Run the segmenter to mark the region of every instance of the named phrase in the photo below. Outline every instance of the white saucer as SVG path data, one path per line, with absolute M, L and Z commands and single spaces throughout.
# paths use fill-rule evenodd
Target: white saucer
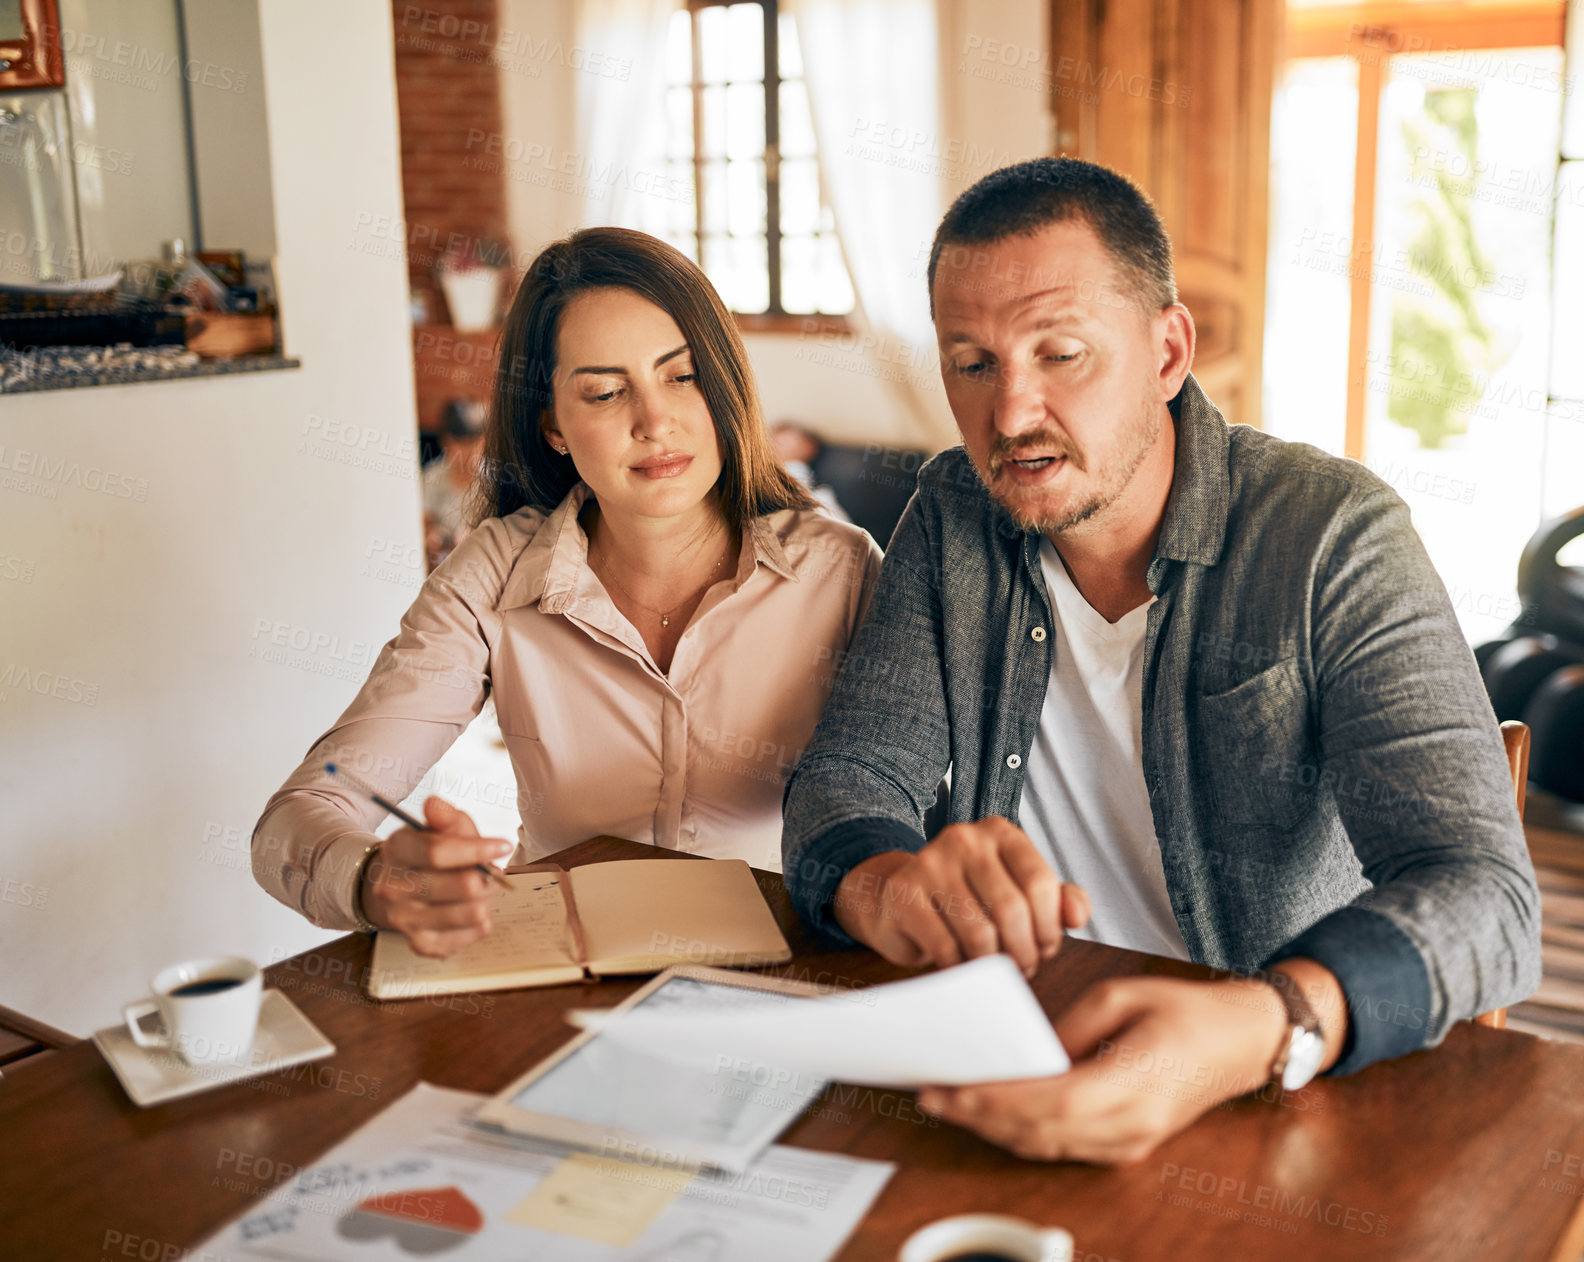
M 93 1040 L 131 1099 L 143 1108 L 333 1055 L 336 1048 L 281 991 L 272 989 L 263 992 L 258 1028 L 251 1051 L 238 1063 L 225 1063 L 193 1068 L 171 1050 L 142 1048 L 133 1041 L 124 1024 L 94 1032 Z

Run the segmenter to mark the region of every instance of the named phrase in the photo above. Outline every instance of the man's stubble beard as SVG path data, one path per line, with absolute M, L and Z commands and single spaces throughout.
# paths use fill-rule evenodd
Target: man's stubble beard
M 1114 466 L 1116 473 L 1094 491 L 1084 503 L 1058 517 L 1041 517 L 1028 514 L 1008 501 L 995 487 L 1001 467 L 1019 448 L 1042 445 L 1059 447 L 1067 456 L 1070 466 L 1080 472 L 1087 470 L 1063 436 L 1053 431 L 1043 430 L 1023 435 L 1012 441 L 999 440 L 993 441 L 989 454 L 989 463 L 994 473 L 979 468 L 979 475 L 992 495 L 1020 528 L 1046 535 L 1060 534 L 1090 519 L 1115 503 L 1126 490 L 1159 437 L 1162 425 L 1158 402 L 1146 399 L 1141 407 L 1139 418 Z

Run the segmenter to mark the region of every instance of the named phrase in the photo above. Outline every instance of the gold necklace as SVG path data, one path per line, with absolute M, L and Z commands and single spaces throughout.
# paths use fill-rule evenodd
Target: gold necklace
M 604 577 L 608 577 L 628 600 L 641 609 L 659 617 L 663 628 L 669 628 L 670 614 L 678 612 L 701 594 L 703 588 L 713 584 L 716 573 L 724 563 L 726 553 L 723 553 L 714 566 L 709 577 L 702 586 L 686 599 L 673 608 L 669 612 L 655 609 L 640 602 L 628 591 L 602 557 L 600 562 L 605 565 L 606 573 Z M 590 544 L 591 568 L 595 545 Z

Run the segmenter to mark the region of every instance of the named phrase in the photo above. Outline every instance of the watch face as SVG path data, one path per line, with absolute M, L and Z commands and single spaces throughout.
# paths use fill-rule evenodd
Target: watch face
M 1305 1030 L 1296 1032 L 1281 1081 L 1282 1089 L 1290 1091 L 1297 1090 L 1307 1085 L 1316 1075 L 1324 1056 L 1324 1040 L 1319 1033 Z

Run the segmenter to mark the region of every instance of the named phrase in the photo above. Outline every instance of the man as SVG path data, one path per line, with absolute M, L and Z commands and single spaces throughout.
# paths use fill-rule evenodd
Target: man
M 1060 1078 L 922 1093 L 920 1104 L 1028 1157 L 1135 1160 L 1213 1105 L 1273 1080 L 1297 1090 L 1317 1071 L 1343 1073 L 1441 1041 L 1453 1021 L 1523 998 L 1537 985 L 1539 901 L 1495 720 L 1449 602 L 1397 495 L 1361 466 L 1224 421 L 1190 375 L 1196 330 L 1176 295 L 1170 243 L 1148 199 L 1122 176 L 1064 157 L 1025 163 L 990 174 L 952 205 L 932 245 L 928 278 L 946 391 L 964 442 L 927 464 L 887 554 L 874 598 L 818 729 L 786 789 L 785 879 L 803 916 L 837 940 L 863 942 L 902 966 L 945 965 L 1003 950 L 1030 973 L 1091 918 L 1097 939 L 1233 970 L 1215 982 L 1143 977 L 1094 985 L 1056 1023 L 1076 1067 Z M 922 821 L 949 766 L 951 823 L 926 845 Z
M 441 455 L 422 469 L 422 492 L 426 549 L 428 568 L 432 570 L 468 533 L 467 498 L 472 489 L 482 457 L 487 410 L 482 402 L 455 398 L 447 401 L 442 414 L 439 440 Z
M 795 422 L 783 421 L 770 426 L 770 438 L 774 449 L 783 466 L 806 487 L 811 495 L 837 520 L 850 523 L 851 519 L 840 503 L 832 486 L 818 482 L 814 466 L 823 449 L 822 439 Z

